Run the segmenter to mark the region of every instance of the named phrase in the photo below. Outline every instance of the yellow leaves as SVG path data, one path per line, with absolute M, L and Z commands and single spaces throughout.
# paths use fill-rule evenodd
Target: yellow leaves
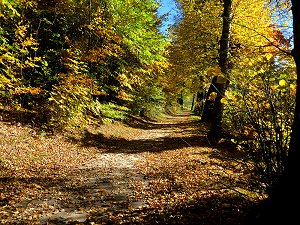
M 265 58 L 268 60 L 266 61 L 271 61 L 274 57 L 272 53 L 267 53 L 265 56 Z
M 20 17 L 20 15 L 18 11 L 14 8 L 10 2 L 10 0 L 1 0 L 0 4 L 2 8 L 2 4 L 3 5 L 9 9 L 12 13 L 12 14 L 17 16 Z M 2 14 L 4 16 L 1 12 L 0 15 L 1 18 Z
M 228 100 L 226 98 L 222 98 L 221 101 L 222 104 L 228 104 Z
M 11 80 L 5 77 L 4 75 L 0 74 L 0 91 L 2 91 L 6 89 L 11 83 Z
M 30 68 L 37 67 L 39 66 L 37 65 L 33 62 L 33 61 L 29 59 L 30 60 L 26 60 L 24 64 L 23 68 L 28 67 L 32 67 Z
M 34 38 L 30 37 L 28 38 L 26 38 L 21 44 L 24 49 L 29 47 L 32 46 L 37 46 L 38 44 Z
M 212 92 L 209 96 L 208 98 L 210 101 L 214 101 L 216 99 L 217 95 L 217 93 L 216 92 Z
M 279 86 L 283 87 L 287 85 L 287 82 L 286 81 L 282 79 L 282 80 L 279 81 Z
M 214 66 L 216 67 L 212 67 L 207 70 L 207 74 L 209 77 L 218 76 L 222 74 L 222 73 L 219 66 Z
M 4 60 L 10 63 L 14 63 L 18 61 L 18 57 L 17 59 L 12 53 L 8 52 L 6 52 L 6 53 L 0 56 L 0 62 L 4 62 L 2 61 Z
M 212 67 L 207 70 L 207 72 L 206 72 L 209 77 L 213 77 L 217 76 L 217 78 L 216 82 L 220 84 L 222 84 L 226 83 L 227 79 L 224 75 L 223 76 L 221 70 L 219 66 L 214 66 L 216 67 Z
M 126 87 L 130 89 L 132 89 L 132 87 L 130 83 L 130 81 L 127 76 L 123 73 L 121 74 L 119 74 L 117 78 L 117 79 L 120 83 L 121 87 Z
M 19 25 L 21 26 L 18 26 L 15 32 L 15 35 L 20 38 L 23 39 L 25 37 L 27 30 L 27 26 L 23 25 Z
M 266 109 L 270 109 L 271 106 L 270 103 L 265 103 L 265 107 Z
M 36 63 L 38 63 L 42 61 L 42 58 L 40 57 L 33 57 L 35 58 L 28 57 L 24 62 L 22 65 L 19 65 L 23 68 L 31 68 L 38 67 L 40 66 Z
M 296 95 L 296 90 L 297 92 L 296 87 L 296 85 L 292 84 L 290 84 L 289 88 L 290 86 L 290 95 L 292 96 Z
M 270 13 L 268 9 L 265 5 L 265 1 L 261 0 L 242 0 L 234 2 L 233 12 L 234 11 L 233 27 L 232 30 L 236 39 L 238 39 L 241 44 L 245 46 L 261 46 L 265 45 L 266 41 L 265 37 L 268 37 L 268 32 L 270 25 L 272 21 L 271 20 Z
M 282 80 L 279 80 L 277 84 L 273 85 L 270 86 L 270 87 L 273 92 L 278 91 L 280 91 L 282 93 L 288 93 L 289 91 L 289 95 L 292 96 L 296 95 L 297 87 L 296 85 L 291 83 L 290 85 L 285 79 L 280 79 Z
M 38 6 L 38 2 L 37 1 L 27 0 L 25 1 L 23 0 L 23 3 L 21 4 L 26 4 L 24 5 L 28 8 L 32 8 L 32 9 L 37 7 Z
M 228 79 L 224 76 L 221 75 L 217 76 L 217 78 L 216 83 L 221 84 L 225 84 L 227 80 Z
M 253 58 L 252 60 L 251 58 L 248 63 L 249 66 L 253 66 L 254 62 Z
M 274 60 L 274 56 L 272 53 L 268 53 L 264 54 L 259 53 L 259 55 L 258 56 L 256 52 L 254 56 L 252 56 L 248 55 L 244 60 L 244 62 L 236 62 L 239 63 L 242 65 L 247 66 L 256 70 L 258 74 L 259 73 L 265 73 L 265 68 L 263 68 L 263 65 L 265 65 Z
M 221 103 L 226 105 L 227 104 L 234 102 L 234 103 L 239 101 L 242 98 L 239 95 L 231 91 L 226 91 L 225 96 L 221 99 Z
M 263 74 L 264 72 L 265 74 L 266 70 L 262 68 L 259 68 L 261 69 L 257 72 Z

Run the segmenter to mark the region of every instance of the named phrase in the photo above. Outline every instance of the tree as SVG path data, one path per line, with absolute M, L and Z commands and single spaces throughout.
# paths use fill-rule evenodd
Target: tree
M 300 191 L 299 193 L 300 186 L 298 178 L 300 171 L 300 153 L 299 149 L 300 143 L 300 75 L 300 2 L 296 0 L 291 0 L 292 6 L 293 22 L 294 44 L 294 48 L 292 52 L 296 66 L 297 78 L 296 101 L 296 105 L 294 113 L 294 118 L 287 160 L 284 172 L 271 189 L 269 197 L 261 203 L 259 210 L 259 216 L 255 215 L 258 220 L 252 220 L 250 224 L 293 224 L 298 223 L 299 219 L 298 212 L 299 214 L 299 209 L 298 204 L 300 200 Z
M 235 71 L 240 69 L 245 71 L 247 69 L 241 65 L 249 59 L 254 62 L 259 59 L 258 55 L 263 56 L 272 49 L 267 50 L 268 43 L 271 39 L 270 35 L 272 32 L 270 14 L 268 9 L 265 5 L 264 1 L 254 0 L 249 2 L 243 1 L 231 2 L 231 6 L 232 20 L 223 20 L 223 25 L 222 36 L 220 41 L 219 58 L 219 69 L 214 67 L 210 73 L 213 76 L 212 83 L 208 91 L 202 118 L 203 121 L 209 121 L 211 124 L 211 128 L 209 136 L 216 138 L 216 142 L 222 135 L 222 114 L 223 108 L 221 100 L 226 98 L 225 93 L 229 86 L 229 81 L 234 83 L 230 86 L 239 85 L 240 81 L 247 80 L 247 76 L 243 76 Z M 228 47 L 224 48 L 224 41 L 222 41 L 224 34 L 224 22 L 231 25 L 231 39 L 228 43 Z M 226 51 L 231 57 L 230 61 L 224 57 Z M 227 2 L 224 0 L 224 11 L 222 15 L 224 16 Z M 211 94 L 216 94 L 212 99 L 210 98 Z M 225 51 L 221 49 L 226 49 Z
M 222 126 L 222 122 L 223 108 L 221 100 L 225 95 L 225 92 L 228 86 L 230 78 L 229 63 L 230 46 L 232 19 L 232 0 L 224 0 L 223 5 L 224 8 L 223 13 L 223 22 L 222 33 L 220 41 L 219 66 L 222 74 L 217 76 L 213 78 L 212 82 L 212 86 L 213 86 L 217 95 L 214 101 L 213 116 L 213 121 L 211 124 L 210 133 L 209 131 L 208 137 L 218 140 L 222 137 L 223 128 Z
M 28 104 L 22 104 L 22 97 L 28 98 L 26 102 L 33 100 L 32 95 L 40 96 L 43 101 L 39 101 L 34 105 L 43 109 L 43 104 L 47 104 L 45 108 L 49 109 L 54 116 L 60 117 L 57 112 L 62 112 L 62 120 L 75 115 L 80 115 L 93 110 L 97 101 L 118 103 L 124 105 L 131 106 L 135 103 L 150 99 L 160 99 L 159 95 L 163 95 L 159 78 L 168 65 L 165 60 L 165 50 L 168 45 L 168 39 L 158 31 L 162 20 L 157 15 L 158 3 L 154 0 L 141 1 L 137 0 L 59 0 L 48 1 L 32 0 L 28 1 L 18 0 L 9 1 L 2 0 L 0 4 L 0 44 L 0 98 L 16 98 L 13 102 L 29 109 Z M 144 90 L 152 96 L 145 97 Z M 136 104 L 133 108 L 139 108 Z
M 222 9 L 220 1 L 193 1 L 179 0 L 179 7 L 182 13 L 182 16 L 178 18 L 177 23 L 171 28 L 171 36 L 172 44 L 169 49 L 168 59 L 172 65 L 172 70 L 168 71 L 171 77 L 170 82 L 176 87 L 176 91 L 171 92 L 179 94 L 184 87 L 190 91 L 188 92 L 195 94 L 205 88 L 206 85 L 209 80 L 206 75 L 206 70 L 212 66 L 217 64 L 218 52 L 218 41 L 221 30 L 221 19 L 219 16 Z
M 212 130 L 209 136 L 221 136 L 222 114 L 222 98 L 226 98 L 226 88 L 229 92 L 233 86 L 239 85 L 240 82 L 247 83 L 251 78 L 246 75 L 245 71 L 251 70 L 249 60 L 254 64 L 259 64 L 259 58 L 263 57 L 274 49 L 269 45 L 267 40 L 274 41 L 271 37 L 272 31 L 270 13 L 263 0 L 237 1 L 232 1 L 232 21 L 224 20 L 224 4 L 218 1 L 206 0 L 208 1 L 188 1 L 180 0 L 180 5 L 183 16 L 172 29 L 172 36 L 173 44 L 171 48 L 170 61 L 173 65 L 174 70 L 182 83 L 189 87 L 192 93 L 196 93 L 202 89 L 206 91 L 206 99 L 201 120 L 212 123 Z M 230 22 L 232 29 L 230 29 L 230 41 L 228 41 L 227 54 L 228 58 L 224 61 L 224 52 L 220 47 L 224 48 L 224 34 L 222 38 L 222 22 Z M 229 80 L 233 83 L 229 86 Z M 227 71 L 225 75 L 223 71 Z

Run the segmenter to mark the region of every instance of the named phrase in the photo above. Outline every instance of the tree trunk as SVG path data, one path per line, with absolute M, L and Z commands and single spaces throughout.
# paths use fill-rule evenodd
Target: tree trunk
M 222 127 L 223 105 L 221 102 L 221 100 L 224 96 L 229 83 L 229 59 L 230 43 L 231 33 L 232 11 L 232 0 L 224 0 L 223 23 L 221 40 L 220 41 L 219 65 L 223 76 L 219 76 L 213 79 L 212 85 L 216 90 L 217 95 L 214 101 L 214 106 L 212 114 L 212 118 L 210 131 L 208 136 L 211 140 L 218 141 L 222 136 L 223 131 Z
M 195 100 L 195 94 L 193 94 L 192 102 L 191 107 L 191 109 L 189 110 L 193 111 L 194 110 Z
M 209 97 L 210 96 L 212 92 L 218 92 L 215 85 L 217 77 L 213 77 L 212 82 L 205 96 L 207 96 L 206 97 L 205 101 L 202 115 L 201 120 L 204 122 L 211 122 L 213 119 L 213 115 L 214 105 L 214 101 L 210 100 Z

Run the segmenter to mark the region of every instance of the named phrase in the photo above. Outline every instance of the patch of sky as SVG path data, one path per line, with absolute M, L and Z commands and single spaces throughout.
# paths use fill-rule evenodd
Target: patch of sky
M 177 6 L 175 0 L 160 0 L 160 6 L 158 10 L 158 16 L 161 17 L 163 16 L 164 18 L 162 25 L 160 28 L 160 31 L 165 34 L 169 33 L 168 32 L 168 29 L 174 24 L 179 17 L 180 13 L 180 11 Z
M 272 19 L 274 23 L 275 28 L 279 30 L 283 34 L 285 38 L 290 39 L 291 43 L 291 48 L 293 48 L 293 27 L 292 20 L 293 18 L 291 10 L 288 4 L 287 6 L 284 2 L 277 1 L 270 5 L 270 6 L 273 12 L 272 15 Z

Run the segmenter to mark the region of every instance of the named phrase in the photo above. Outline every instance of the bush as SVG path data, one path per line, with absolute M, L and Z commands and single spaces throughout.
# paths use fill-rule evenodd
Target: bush
M 94 118 L 95 117 L 101 118 L 104 121 L 110 121 L 108 122 L 115 120 L 124 120 L 126 117 L 129 110 L 127 107 L 121 106 L 111 103 L 100 103 L 99 101 L 95 101 L 88 107 L 89 113 L 90 111 Z
M 273 72 L 265 72 L 257 75 L 254 80 L 246 87 L 240 87 L 236 85 L 232 85 L 230 89 L 226 94 L 226 97 L 222 100 L 225 106 L 224 120 L 227 127 L 232 128 L 231 132 L 235 134 L 237 140 L 231 140 L 238 143 L 239 148 L 247 152 L 251 160 L 253 160 L 256 170 L 261 176 L 262 180 L 268 187 L 277 180 L 278 176 L 283 173 L 287 157 L 288 149 L 290 138 L 290 132 L 293 119 L 293 115 L 296 89 L 295 81 L 289 78 L 289 75 L 285 74 L 275 77 Z
M 134 91 L 135 93 L 133 94 L 134 98 L 130 105 L 131 110 L 133 114 L 137 114 L 137 115 L 149 117 L 151 118 L 163 112 L 165 107 L 166 102 L 166 98 L 164 93 L 162 89 L 158 83 L 152 82 L 153 83 L 146 84 L 142 86 L 141 86 Z

